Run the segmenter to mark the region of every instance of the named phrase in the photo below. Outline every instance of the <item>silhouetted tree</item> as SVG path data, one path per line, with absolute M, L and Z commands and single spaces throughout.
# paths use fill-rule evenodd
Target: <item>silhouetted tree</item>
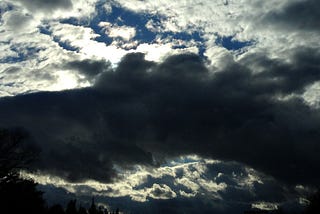
M 320 190 L 318 190 L 315 194 L 310 197 L 309 198 L 310 203 L 306 209 L 305 214 L 319 214 L 320 212 Z
M 2 214 L 9 213 L 35 213 L 33 214 L 42 213 L 45 211 L 45 202 L 42 197 L 42 193 L 36 189 L 36 185 L 33 181 L 16 178 L 14 182 L 1 183 L 0 188 L 0 193 L 1 209 L 7 212 L 1 212 Z
M 279 208 L 272 213 L 276 214 L 285 214 L 286 212 L 281 208 Z
M 88 213 L 86 209 L 80 205 L 78 213 L 81 214 L 87 214 Z
M 66 212 L 66 214 L 77 214 L 76 204 L 76 200 L 70 200 L 67 205 Z
M 65 213 L 61 205 L 57 204 L 55 205 L 54 205 L 48 209 L 48 214 L 65 214 Z
M 26 168 L 30 162 L 34 160 L 37 155 L 37 150 L 29 144 L 25 144 L 22 142 L 31 139 L 27 132 L 22 129 L 15 129 L 11 130 L 5 129 L 0 129 L 0 182 L 8 182 L 10 179 L 15 180 L 20 169 Z
M 28 139 L 27 133 L 20 129 L 11 130 L 1 129 L 0 132 L 0 192 L 1 214 L 22 213 L 31 213 L 36 214 L 45 212 L 45 203 L 42 197 L 42 193 L 36 189 L 36 184 L 31 180 L 26 180 L 19 177 L 19 170 L 25 168 L 35 156 L 33 150 L 25 145 L 22 141 Z
M 98 214 L 98 212 L 97 208 L 95 204 L 94 198 L 92 198 L 92 202 L 90 207 L 88 211 L 89 211 L 89 214 Z
M 106 213 L 106 209 L 102 206 L 99 206 L 98 213 L 99 214 L 105 214 Z

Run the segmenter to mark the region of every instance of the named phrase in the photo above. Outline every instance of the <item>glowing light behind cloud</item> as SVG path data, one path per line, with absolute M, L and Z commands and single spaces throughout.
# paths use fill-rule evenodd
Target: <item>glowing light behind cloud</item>
M 121 197 L 128 196 L 133 200 L 143 202 L 148 200 L 148 198 L 159 199 L 168 199 L 178 197 L 193 197 L 202 192 L 203 191 L 208 193 L 217 195 L 219 191 L 223 191 L 228 185 L 224 183 L 217 183 L 213 180 L 209 181 L 204 177 L 207 170 L 207 165 L 211 165 L 220 162 L 213 160 L 205 159 L 195 156 L 185 156 L 170 162 L 170 164 L 162 166 L 158 168 L 148 168 L 137 165 L 134 170 L 123 170 L 119 169 L 119 179 L 116 180 L 111 184 L 104 183 L 92 180 L 88 180 L 80 183 L 72 183 L 64 180 L 56 176 L 46 175 L 40 172 L 36 173 L 30 173 L 25 171 L 21 173 L 23 177 L 30 178 L 43 185 L 53 185 L 57 187 L 63 188 L 72 193 L 79 194 L 86 194 L 101 195 L 109 197 Z M 164 180 L 163 183 L 150 183 L 149 179 L 164 179 L 167 178 L 173 180 L 168 183 Z M 178 173 L 183 172 L 183 178 L 179 178 Z M 191 162 L 184 162 L 187 160 Z
M 255 184 L 264 185 L 264 180 L 268 183 L 271 178 L 266 177 L 251 168 L 245 167 L 239 171 L 241 165 L 234 163 L 228 163 L 216 160 L 208 159 L 204 159 L 193 155 L 188 156 L 182 156 L 173 160 L 168 160 L 167 163 L 157 168 L 150 168 L 137 165 L 131 170 L 125 170 L 118 167 L 119 177 L 111 183 L 104 183 L 92 180 L 87 180 L 82 182 L 74 183 L 69 182 L 56 176 L 47 175 L 40 172 L 36 173 L 31 173 L 24 171 L 20 174 L 24 177 L 33 179 L 41 185 L 52 185 L 58 188 L 62 188 L 79 196 L 84 195 L 91 195 L 115 198 L 120 197 L 130 197 L 132 201 L 145 202 L 151 199 L 162 200 L 177 198 L 191 198 L 205 195 L 210 198 L 217 200 L 228 200 L 226 193 L 233 189 L 241 189 L 253 195 L 257 194 L 255 188 Z M 276 205 L 266 202 L 257 201 L 252 204 L 253 207 L 260 208 L 276 208 Z M 225 164 L 233 169 L 232 171 L 222 168 Z

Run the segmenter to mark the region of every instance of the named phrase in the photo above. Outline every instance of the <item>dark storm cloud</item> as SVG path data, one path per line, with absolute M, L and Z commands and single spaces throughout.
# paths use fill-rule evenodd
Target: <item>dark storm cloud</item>
M 71 69 L 79 71 L 79 73 L 84 75 L 89 78 L 92 78 L 101 73 L 108 70 L 109 69 L 111 69 L 110 65 L 111 64 L 104 60 L 94 60 L 87 59 L 83 60 L 77 60 L 69 62 L 66 63 L 64 67 L 67 69 Z
M 273 24 L 278 24 L 287 28 L 292 28 L 296 30 L 306 30 L 317 31 L 320 29 L 320 25 L 319 21 L 320 17 L 320 2 L 317 0 L 303 0 L 301 1 L 295 1 L 291 2 L 286 6 L 279 11 L 275 12 L 275 11 L 271 12 L 264 17 L 264 20 Z
M 47 1 L 39 0 L 17 0 L 15 1 L 19 2 L 31 11 L 36 12 L 44 11 L 47 12 L 52 11 L 58 9 L 69 9 L 72 7 L 72 3 L 71 0 L 45 0 Z
M 278 99 L 279 96 L 301 93 L 306 86 L 320 79 L 320 61 L 316 60 L 320 55 L 318 50 L 308 49 L 294 50 L 290 63 L 270 59 L 263 55 L 249 55 L 240 61 L 231 63 L 222 71 L 208 70 L 198 56 L 190 54 L 172 56 L 159 65 L 145 60 L 143 54 L 130 54 L 124 57 L 115 70 L 107 70 L 101 74 L 94 87 L 60 92 L 45 92 L 0 99 L 0 126 L 25 126 L 43 146 L 42 162 L 39 168 L 74 181 L 89 178 L 107 181 L 116 175 L 114 164 L 123 167 L 129 167 L 133 164 L 144 164 L 156 166 L 160 158 L 186 154 L 196 154 L 207 157 L 242 162 L 290 184 L 315 184 L 319 181 L 320 160 L 319 155 L 320 119 L 319 110 L 310 108 L 300 98 Z

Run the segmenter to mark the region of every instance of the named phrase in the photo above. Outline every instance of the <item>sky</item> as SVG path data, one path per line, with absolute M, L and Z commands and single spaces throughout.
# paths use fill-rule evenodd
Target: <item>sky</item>
M 40 156 L 29 171 L 23 171 L 22 175 L 35 180 L 45 192 L 45 196 L 51 204 L 75 198 L 88 203 L 93 195 L 99 203 L 109 207 L 120 207 L 126 212 L 163 213 L 191 213 L 200 210 L 204 213 L 239 213 L 252 208 L 273 210 L 280 207 L 294 210 L 307 204 L 306 197 L 319 185 L 320 175 L 320 110 L 320 36 L 320 2 L 316 0 L 179 0 L 175 1 L 165 0 L 1 0 L 0 8 L 0 128 L 22 127 L 30 133 L 30 143 L 40 149 Z

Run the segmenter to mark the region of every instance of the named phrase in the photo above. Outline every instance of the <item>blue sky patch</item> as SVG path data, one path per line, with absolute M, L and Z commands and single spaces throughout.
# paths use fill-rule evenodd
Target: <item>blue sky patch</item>
M 96 16 L 91 21 L 85 20 L 80 20 L 76 18 L 71 18 L 60 20 L 60 23 L 69 24 L 79 26 L 89 27 L 99 36 L 93 40 L 104 43 L 109 46 L 115 39 L 110 37 L 105 33 L 104 27 L 98 25 L 101 22 L 108 22 L 117 26 L 123 26 L 134 27 L 136 31 L 136 35 L 132 39 L 141 43 L 153 43 L 157 37 L 164 39 L 170 38 L 171 39 L 176 39 L 188 42 L 196 42 L 196 45 L 199 50 L 200 57 L 204 57 L 204 53 L 206 50 L 205 41 L 200 32 L 196 31 L 174 32 L 166 31 L 168 32 L 153 32 L 146 27 L 146 24 L 151 20 L 155 23 L 161 23 L 161 20 L 165 18 L 157 15 L 144 13 L 137 13 L 121 7 L 118 5 L 112 5 L 112 9 L 110 13 L 105 12 L 103 5 L 106 1 L 101 1 L 96 6 Z M 252 41 L 239 41 L 234 38 L 234 36 L 228 36 L 226 37 L 218 35 L 215 43 L 231 51 L 239 50 L 245 47 L 252 45 Z M 69 43 L 60 41 L 59 38 L 53 37 L 54 41 L 58 43 L 60 47 L 70 51 L 78 51 L 77 47 L 72 47 Z M 39 32 L 49 35 L 53 33 L 46 27 L 41 27 Z M 172 47 L 175 49 L 181 49 L 188 47 L 185 45 L 177 45 Z
M 136 34 L 133 40 L 136 40 L 140 43 L 153 43 L 157 36 L 164 39 L 170 37 L 174 39 L 179 39 L 185 41 L 189 41 L 193 40 L 198 42 L 199 54 L 202 56 L 205 50 L 205 46 L 203 44 L 204 40 L 201 36 L 199 32 L 194 32 L 191 34 L 187 32 L 181 32 L 175 33 L 169 32 L 159 33 L 150 31 L 146 26 L 147 22 L 151 20 L 155 23 L 160 23 L 161 18 L 165 18 L 156 15 L 143 13 L 140 14 L 120 7 L 115 5 L 112 6 L 112 12 L 109 14 L 105 12 L 102 6 L 98 4 L 96 7 L 97 15 L 93 19 L 88 26 L 92 28 L 95 32 L 101 36 L 95 39 L 95 40 L 99 42 L 103 42 L 109 45 L 114 40 L 105 34 L 103 27 L 99 27 L 99 22 L 104 21 L 109 22 L 118 26 L 125 26 L 134 27 L 136 30 Z M 173 49 L 187 48 L 183 46 L 174 46 Z M 69 20 L 69 24 L 78 23 L 73 20 Z
M 90 27 L 99 36 L 93 40 L 104 43 L 109 46 L 113 41 L 115 39 L 110 37 L 105 33 L 104 27 L 98 25 L 101 22 L 108 22 L 114 25 L 119 26 L 123 26 L 134 27 L 136 31 L 136 35 L 132 39 L 141 43 L 153 43 L 157 37 L 164 39 L 168 38 L 173 39 L 177 39 L 188 42 L 195 41 L 196 45 L 199 50 L 199 55 L 204 58 L 205 46 L 205 40 L 202 36 L 200 32 L 195 31 L 189 32 L 190 31 L 182 32 L 154 32 L 148 29 L 146 25 L 150 20 L 160 25 L 161 20 L 165 18 L 158 15 L 143 13 L 136 13 L 132 11 L 128 10 L 117 5 L 112 5 L 112 9 L 110 13 L 107 13 L 102 5 L 106 2 L 101 0 L 96 6 L 96 15 L 91 21 L 85 20 L 80 20 L 76 18 L 71 18 L 60 20 L 60 23 L 73 25 L 78 26 Z M 233 43 L 231 42 L 232 38 L 229 39 L 221 38 L 221 42 L 227 47 L 232 49 L 236 49 L 243 44 L 239 42 Z M 78 49 L 65 42 L 60 41 L 59 38 L 54 38 L 54 41 L 58 43 L 61 47 L 67 50 L 73 51 L 77 51 Z M 53 34 L 48 27 L 41 27 L 39 32 L 49 35 Z M 185 45 L 177 45 L 172 47 L 175 49 L 181 49 L 188 47 Z
M 0 16 L 1 16 L 6 12 L 12 10 L 13 10 L 13 6 L 10 4 L 6 2 L 2 3 L 0 3 Z
M 53 41 L 54 41 L 62 48 L 69 51 L 79 51 L 79 48 L 75 47 L 69 44 L 71 43 L 63 41 L 62 41 L 57 37 L 53 37 Z
M 35 56 L 41 49 L 42 48 L 29 47 L 23 48 L 23 49 L 15 47 L 11 47 L 10 50 L 17 53 L 17 56 L 11 56 L 5 57 L 0 59 L 0 63 L 12 63 L 21 62 L 31 58 Z
M 136 28 L 136 36 L 132 39 L 142 42 L 147 43 L 151 42 L 155 39 L 157 34 L 148 30 L 145 26 L 150 19 L 159 19 L 155 16 L 144 14 L 139 14 L 114 5 L 112 7 L 112 12 L 109 14 L 105 12 L 102 6 L 98 4 L 96 7 L 97 15 L 93 19 L 88 26 L 92 28 L 94 32 L 100 35 L 100 37 L 96 38 L 96 41 L 103 42 L 109 45 L 112 41 L 112 38 L 108 37 L 104 32 L 104 29 L 97 24 L 103 21 L 118 25 L 119 26 L 128 26 Z
M 228 50 L 232 50 L 233 51 L 241 49 L 248 46 L 252 45 L 253 42 L 251 41 L 244 41 L 244 42 L 234 39 L 234 36 L 230 36 L 224 37 L 218 36 L 218 37 L 215 42 L 216 42 L 217 45 L 220 45 Z
M 197 42 L 197 46 L 199 50 L 199 52 L 198 54 L 203 58 L 206 47 L 205 49 L 205 41 L 199 32 L 192 32 L 191 34 L 187 32 L 179 32 L 177 33 L 167 32 L 163 34 L 162 34 L 164 38 L 168 37 L 172 37 L 173 39 L 177 39 L 185 41 L 193 41 Z M 181 46 L 175 46 L 172 48 L 176 49 L 185 48 L 187 47 L 183 45 Z
M 59 37 L 53 37 L 53 41 L 55 42 L 62 48 L 69 51 L 77 51 L 80 50 L 76 47 L 69 45 L 71 44 L 67 42 L 61 41 Z M 49 26 L 45 25 L 41 26 L 39 28 L 40 33 L 47 35 L 52 36 L 52 32 L 49 28 Z

